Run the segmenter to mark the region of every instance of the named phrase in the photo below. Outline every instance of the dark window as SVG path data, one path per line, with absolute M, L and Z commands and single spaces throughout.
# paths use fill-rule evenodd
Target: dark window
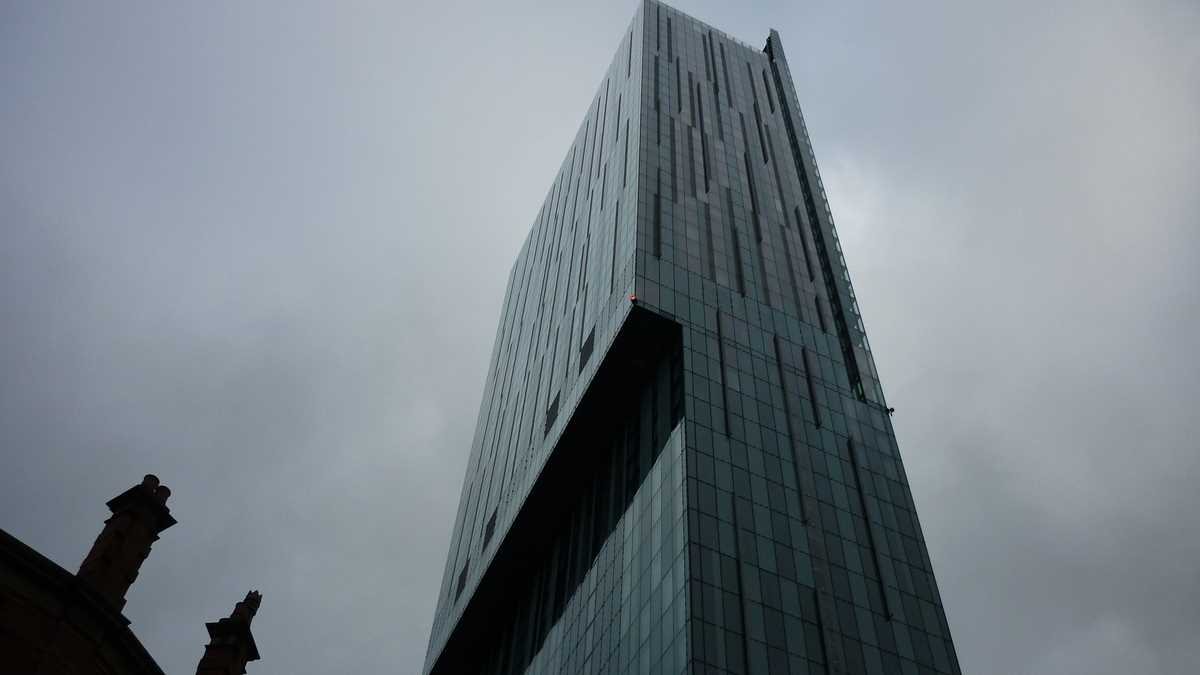
M 457 601 L 461 595 L 465 587 L 469 566 L 469 559 L 468 559 L 459 574 L 455 597 L 455 601 Z
M 613 241 L 610 270 L 610 293 L 615 289 L 615 274 L 617 263 L 619 236 L 620 203 L 618 199 L 614 208 Z
M 494 534 L 495 530 L 497 515 L 497 511 L 494 509 L 485 527 L 482 549 L 486 549 Z
M 731 90 L 730 81 L 724 47 L 724 43 L 719 44 L 722 62 L 722 70 L 726 85 L 726 93 L 727 103 L 731 108 L 733 105 L 731 95 Z
M 544 435 L 548 433 L 555 423 L 557 417 L 559 405 L 559 396 L 557 393 L 547 409 L 544 431 Z
M 660 258 L 662 253 L 662 230 L 661 226 L 662 214 L 661 193 L 660 195 L 662 169 L 660 168 L 657 173 L 656 178 L 656 187 L 654 195 L 654 205 L 653 224 L 654 228 L 653 249 L 653 254 L 656 258 Z
M 582 370 L 590 359 L 594 348 L 594 334 L 595 330 L 594 326 L 589 332 L 580 349 L 580 372 Z
M 675 59 L 676 71 L 676 85 L 675 90 L 677 106 L 677 113 L 682 114 L 682 91 L 681 66 L 680 59 Z
M 813 370 L 814 366 L 810 360 L 809 352 L 806 348 L 802 348 L 801 352 L 802 360 L 804 367 L 806 381 L 815 427 L 822 428 L 822 423 L 815 385 L 813 379 Z
M 629 121 L 627 118 L 625 128 L 625 137 L 623 155 L 623 181 L 622 186 L 627 188 L 628 168 L 629 130 Z
M 668 56 L 669 60 L 674 58 L 673 47 L 673 31 L 671 19 L 669 16 L 667 19 L 667 36 Z
M 771 113 L 775 113 L 775 107 L 771 89 L 765 69 L 762 72 L 762 77 Z
M 633 39 L 633 34 L 631 30 L 629 41 L 627 61 L 627 79 L 630 77 L 631 73 L 632 53 Z M 764 72 L 764 79 L 765 77 L 765 70 Z

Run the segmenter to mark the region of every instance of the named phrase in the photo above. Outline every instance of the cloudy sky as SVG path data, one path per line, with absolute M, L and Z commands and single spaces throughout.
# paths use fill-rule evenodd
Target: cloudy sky
M 167 672 L 192 672 L 206 640 L 203 622 L 225 615 L 250 587 L 265 595 L 254 629 L 264 658 L 250 673 L 412 673 L 421 666 L 507 271 L 637 4 L 510 1 L 499 3 L 4 2 L 0 9 L 0 526 L 74 571 L 106 517 L 105 501 L 154 471 L 175 491 L 170 504 L 180 523 L 156 544 L 126 605 L 136 631 Z M 890 404 L 964 671 L 982 675 L 1200 672 L 1200 359 L 1200 6 L 1193 1 L 679 2 L 677 6 L 755 45 L 774 27 L 783 36 Z

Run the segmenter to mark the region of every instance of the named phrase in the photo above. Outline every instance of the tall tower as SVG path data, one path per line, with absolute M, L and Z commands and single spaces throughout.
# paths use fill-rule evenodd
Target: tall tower
M 773 30 L 761 51 L 656 1 L 644 1 L 623 38 L 511 272 L 424 667 L 426 673 L 960 673 L 878 378 L 779 36 Z

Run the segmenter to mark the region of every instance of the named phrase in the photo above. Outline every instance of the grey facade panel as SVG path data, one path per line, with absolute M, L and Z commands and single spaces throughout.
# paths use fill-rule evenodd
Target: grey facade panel
M 663 4 L 648 0 L 637 11 L 512 271 L 439 600 L 425 672 L 497 672 L 960 673 L 859 311 L 779 36 L 774 30 L 759 51 Z

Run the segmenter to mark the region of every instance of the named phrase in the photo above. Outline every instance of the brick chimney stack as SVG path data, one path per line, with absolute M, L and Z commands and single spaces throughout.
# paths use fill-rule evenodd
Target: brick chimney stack
M 250 624 L 261 603 L 261 594 L 257 591 L 250 591 L 244 600 L 237 603 L 231 615 L 216 622 L 207 623 L 206 627 L 210 636 L 210 642 L 206 647 L 197 669 L 197 675 L 244 675 L 246 671 L 246 663 L 260 659 L 256 645 L 250 630 Z
M 155 475 L 145 475 L 144 480 L 106 503 L 113 515 L 105 521 L 105 526 L 82 563 L 77 576 L 119 612 L 125 604 L 125 594 L 137 577 L 140 567 L 160 533 L 177 523 L 166 504 L 170 491 Z

